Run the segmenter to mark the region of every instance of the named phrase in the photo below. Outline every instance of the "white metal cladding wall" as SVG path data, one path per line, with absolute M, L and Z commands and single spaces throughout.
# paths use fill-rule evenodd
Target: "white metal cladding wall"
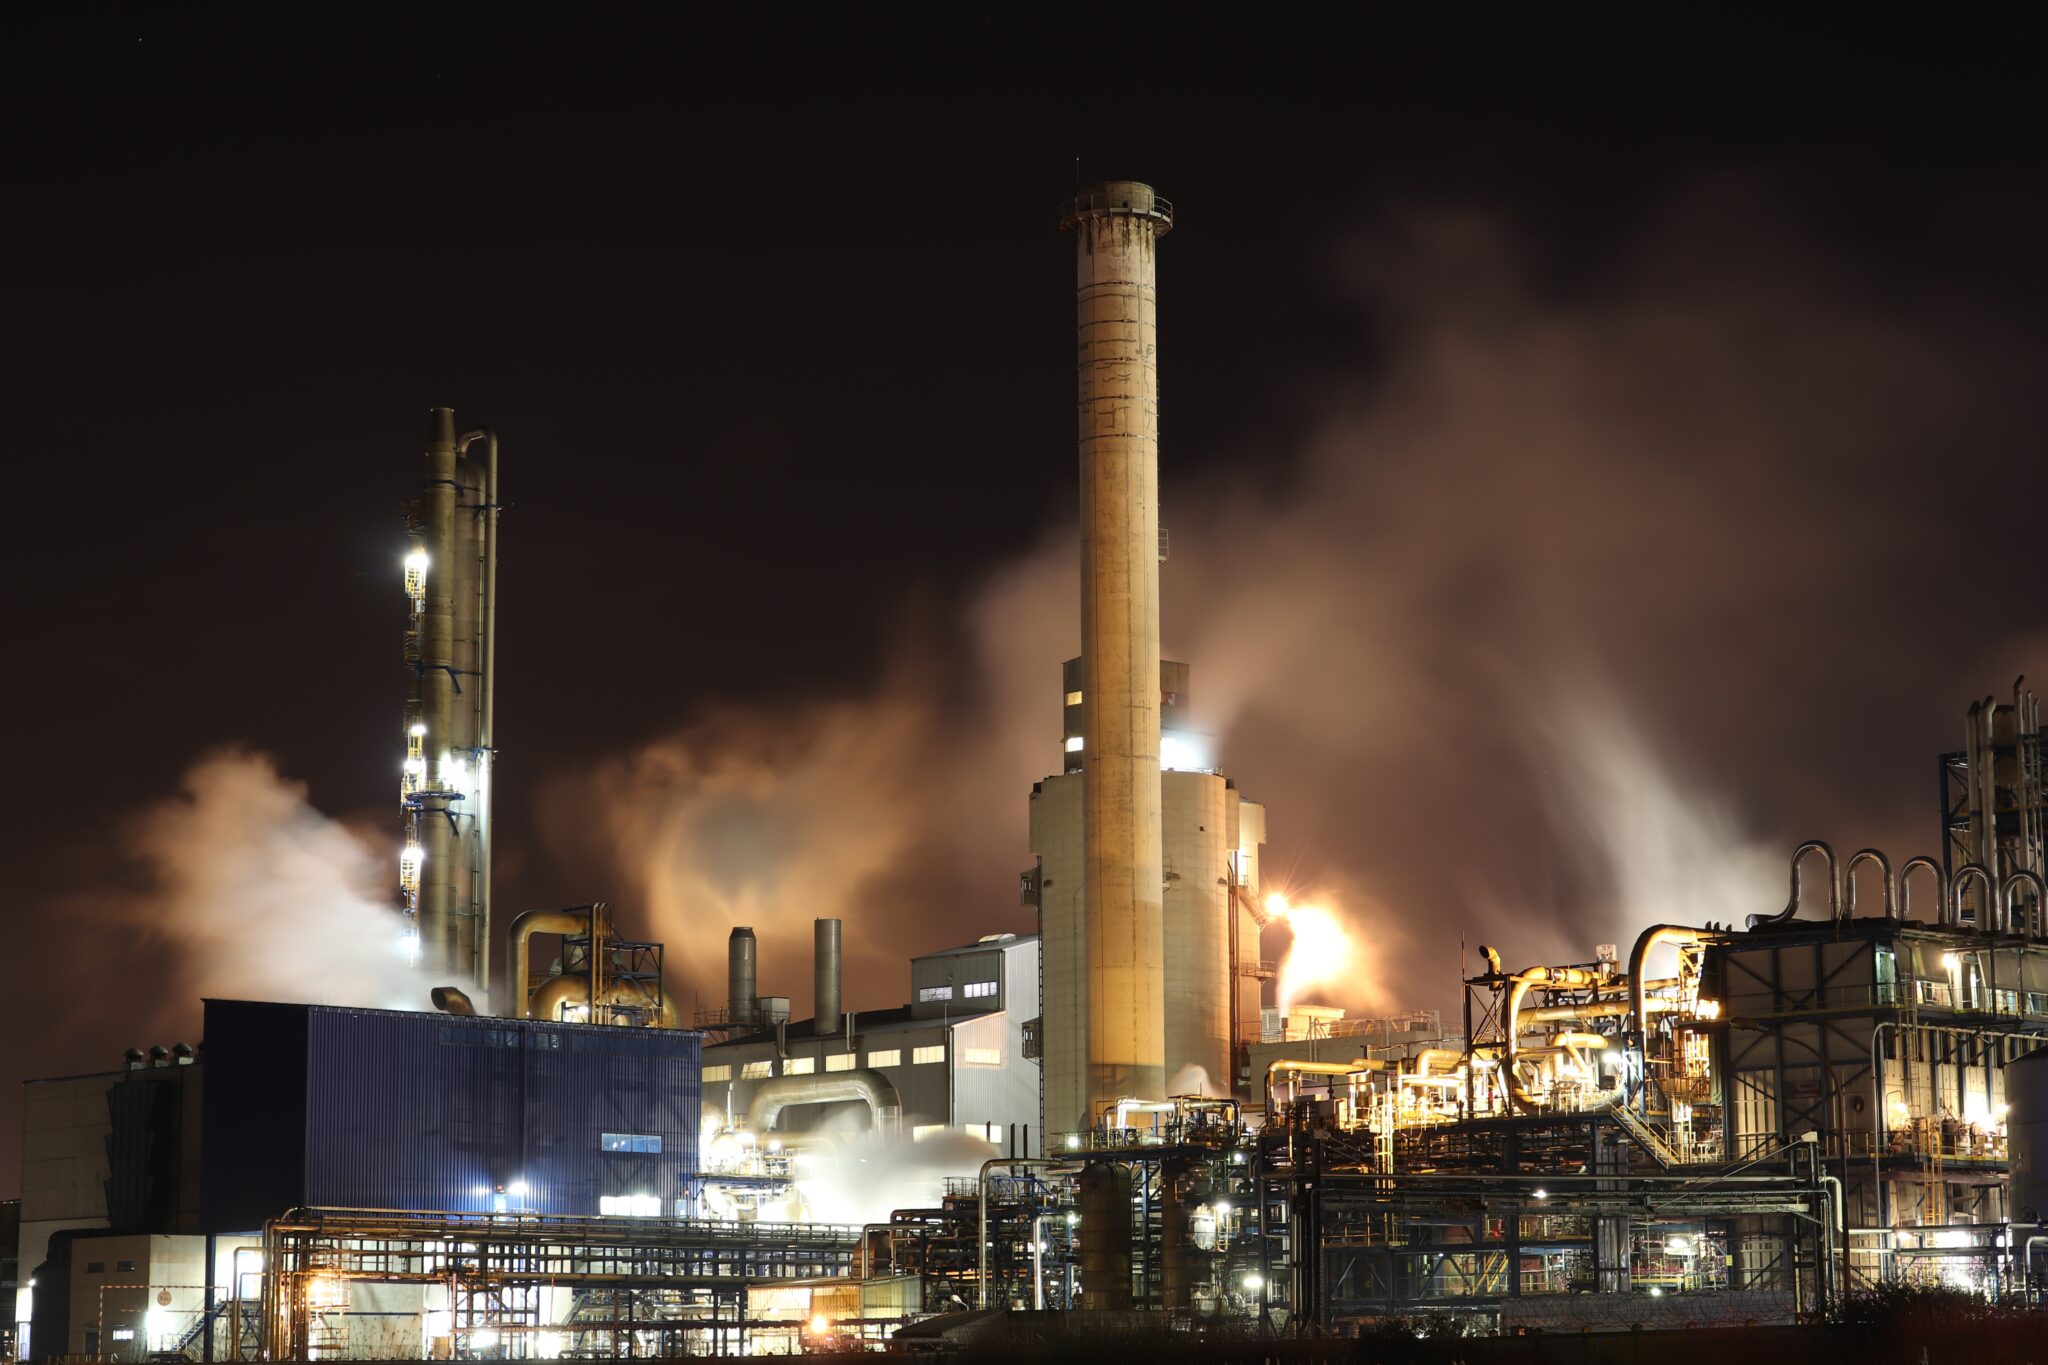
M 1041 1031 L 1043 1094 L 1041 1125 L 1051 1134 L 1085 1129 L 1089 1121 L 1085 1073 L 1088 979 L 1085 928 L 1085 864 L 1082 847 L 1082 774 L 1046 778 L 1032 796 L 1030 806 L 1031 847 L 1042 863 L 1042 1022 Z
M 1165 874 L 1163 991 L 1165 1064 L 1168 1087 L 1212 1089 L 1229 1083 L 1229 1007 L 1232 978 L 1229 956 L 1228 857 L 1231 850 L 1223 778 L 1214 774 L 1176 771 L 1162 774 L 1162 808 Z M 1189 1077 L 1187 1068 L 1199 1068 L 1200 1082 Z
M 309 1021 L 306 1078 L 306 1202 L 322 1206 L 489 1211 L 503 1190 L 507 1206 L 560 1214 L 598 1214 L 605 1196 L 654 1195 L 670 1209 L 697 1163 L 700 1040 L 681 1032 L 314 1007 Z M 603 1150 L 604 1133 L 634 1134 L 658 1140 L 660 1152 Z

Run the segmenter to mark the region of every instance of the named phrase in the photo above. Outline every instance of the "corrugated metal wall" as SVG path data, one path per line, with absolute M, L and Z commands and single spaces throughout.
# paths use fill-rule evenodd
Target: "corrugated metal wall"
M 604 1196 L 653 1196 L 671 1214 L 696 1163 L 700 1106 L 700 1040 L 692 1033 L 301 1006 L 305 1013 L 303 1066 L 273 1078 L 270 1101 L 229 1121 L 262 1123 L 298 1089 L 304 1116 L 303 1178 L 294 1201 L 317 1206 L 487 1211 L 499 1207 L 563 1214 L 597 1214 Z M 207 1066 L 216 1069 L 216 1034 L 261 1022 L 209 1005 Z M 659 1139 L 660 1152 L 603 1150 L 606 1132 Z M 231 1094 L 251 1095 L 255 1077 L 209 1075 L 209 1101 L 219 1080 Z M 230 1044 L 225 1056 L 255 1051 Z M 209 1130 L 219 1110 L 209 1104 Z

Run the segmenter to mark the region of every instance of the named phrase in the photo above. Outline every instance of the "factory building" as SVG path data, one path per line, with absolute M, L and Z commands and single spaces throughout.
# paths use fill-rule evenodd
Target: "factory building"
M 948 1129 L 1000 1144 L 1019 1141 L 1038 1120 L 1038 1067 L 1026 1051 L 1026 1022 L 1038 1015 L 1039 942 L 1036 936 L 1004 933 L 911 959 L 908 1004 L 887 1010 L 839 1011 L 836 984 L 819 993 L 831 1011 L 796 1021 L 742 1000 L 730 1015 L 764 1022 L 704 1048 L 705 1102 L 760 1134 L 878 1129 L 916 1139 Z M 832 926 L 831 943 L 837 948 L 837 921 L 820 921 Z M 734 937 L 750 951 L 752 935 Z

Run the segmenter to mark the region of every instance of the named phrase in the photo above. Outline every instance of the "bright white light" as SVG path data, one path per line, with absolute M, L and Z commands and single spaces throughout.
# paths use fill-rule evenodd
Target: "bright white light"
M 424 573 L 429 563 L 429 557 L 424 550 L 415 550 L 405 557 L 404 566 L 408 572 L 419 573 Z
M 415 722 L 410 728 L 409 732 L 412 737 L 424 737 L 428 731 L 425 723 Z
M 1606 1049 L 1601 1055 L 1602 1062 L 1611 1069 L 1618 1066 L 1621 1060 L 1621 1053 L 1614 1049 Z
M 1655 1297 L 1660 1297 L 1663 1291 L 1660 1287 L 1652 1286 L 1649 1291 L 1650 1296 Z
M 1084 747 L 1084 738 L 1080 736 L 1070 736 L 1065 741 L 1065 751 L 1069 753 L 1081 752 Z
M 1245 1154 L 1239 1150 L 1232 1153 L 1232 1160 L 1233 1164 L 1243 1164 L 1245 1160 Z
M 1184 734 L 1161 734 L 1160 761 L 1162 769 L 1170 771 L 1206 771 L 1210 766 L 1208 753 L 1198 737 Z
M 1066 1221 L 1069 1227 L 1078 1225 L 1080 1215 L 1076 1212 L 1069 1212 L 1066 1216 Z
M 1352 966 L 1353 946 L 1350 934 L 1335 913 L 1321 906 L 1290 905 L 1285 916 L 1292 938 L 1282 961 L 1276 1002 L 1283 1015 L 1315 988 L 1350 981 L 1356 974 Z
M 1533 1191 L 1533 1197 L 1538 1200 L 1546 1200 L 1548 1196 L 1547 1190 L 1540 1187 Z
M 1690 1254 L 1691 1248 L 1687 1239 L 1681 1236 L 1674 1236 L 1666 1240 L 1666 1249 L 1673 1253 L 1682 1256 Z
M 1957 970 L 1960 960 L 1957 954 L 1953 952 L 1945 952 L 1942 956 L 1942 964 L 1947 971 L 1952 972 Z
M 1219 1216 L 1228 1216 L 1232 1211 L 1232 1207 L 1228 1201 L 1218 1201 L 1214 1206 L 1215 1213 Z
M 508 1186 L 507 1193 L 516 1198 L 525 1198 L 529 1191 L 529 1185 L 523 1180 L 516 1180 Z
M 1243 1284 L 1248 1291 L 1256 1293 L 1264 1287 L 1264 1280 L 1260 1274 L 1255 1272 L 1244 1275 Z
M 1079 1134 L 1069 1134 L 1066 1140 L 1066 1147 L 1070 1150 L 1076 1150 L 1081 1146 Z
M 1275 891 L 1266 897 L 1265 908 L 1269 916 L 1275 918 L 1285 918 L 1288 914 L 1291 907 L 1288 897 Z
M 809 1327 L 810 1333 L 814 1336 L 822 1336 L 828 1333 L 830 1325 L 828 1319 L 823 1315 L 815 1315 L 810 1318 Z
M 471 1333 L 469 1337 L 469 1343 L 474 1348 L 486 1349 L 496 1346 L 499 1340 L 499 1334 L 493 1329 L 482 1329 Z

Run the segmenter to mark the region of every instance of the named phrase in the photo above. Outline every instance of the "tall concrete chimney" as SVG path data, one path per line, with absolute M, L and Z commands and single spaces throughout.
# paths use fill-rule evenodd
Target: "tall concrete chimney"
M 1156 242 L 1171 227 L 1171 206 L 1143 183 L 1112 181 L 1096 185 L 1064 206 L 1061 225 L 1077 239 L 1078 414 L 1082 547 L 1083 838 L 1087 1040 L 1084 1066 L 1090 1117 L 1120 1097 L 1163 1098 L 1165 1083 L 1160 744 L 1160 640 Z
M 751 927 L 740 926 L 730 932 L 728 950 L 728 1022 L 735 1026 L 750 1026 L 755 1022 L 757 1012 L 756 939 Z
M 841 1001 L 841 920 L 821 918 L 815 921 L 815 993 L 814 1026 L 816 1034 L 827 1035 L 838 1032 L 842 1022 Z

